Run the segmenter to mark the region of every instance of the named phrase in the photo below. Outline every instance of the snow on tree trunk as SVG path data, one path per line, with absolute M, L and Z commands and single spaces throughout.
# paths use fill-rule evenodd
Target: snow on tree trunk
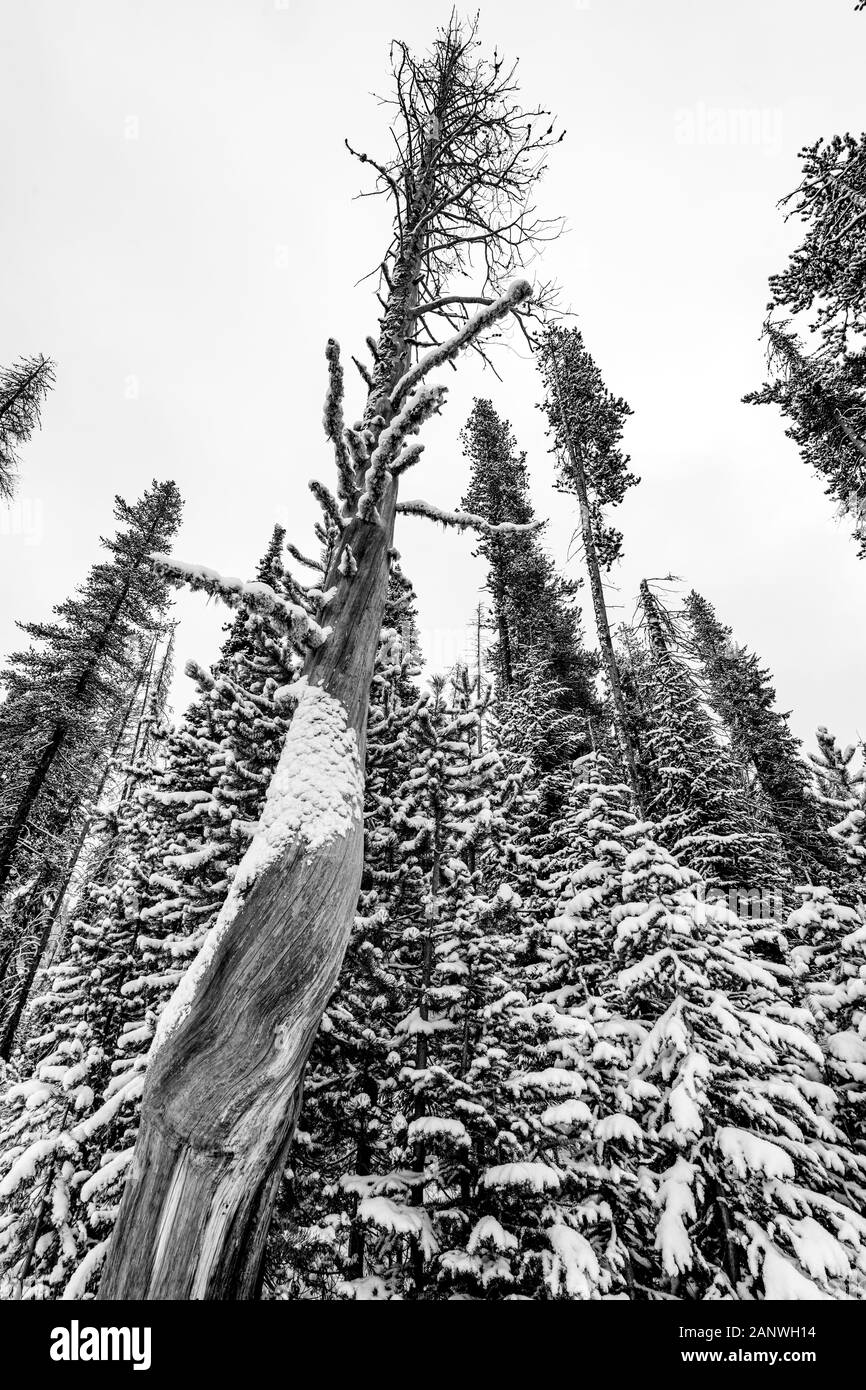
M 233 890 L 200 955 L 162 1019 L 149 1074 L 139 1140 L 100 1290 L 100 1298 L 220 1298 L 249 1296 L 255 1288 L 266 1213 L 295 1126 L 306 1059 L 345 952 L 360 885 L 363 849 L 361 765 L 369 688 L 384 603 L 394 499 L 380 507 L 381 525 L 355 521 L 344 532 L 342 549 L 351 546 L 358 573 L 340 583 L 328 616 L 333 632 L 307 663 L 306 685 L 267 799 L 261 830 L 241 864 Z

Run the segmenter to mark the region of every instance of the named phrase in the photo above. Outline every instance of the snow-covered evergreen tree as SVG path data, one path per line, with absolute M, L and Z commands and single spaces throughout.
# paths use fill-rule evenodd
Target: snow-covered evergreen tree
M 809 770 L 800 753 L 800 743 L 791 732 L 786 714 L 777 710 L 771 676 L 754 654 L 732 642 L 731 629 L 720 623 L 711 605 L 694 591 L 687 596 L 686 605 L 696 654 L 706 675 L 708 700 L 730 733 L 732 748 L 743 768 L 755 775 L 792 869 L 796 881 L 822 881 L 839 872 L 843 859 L 829 829 L 824 810 L 813 792 Z
M 700 879 L 653 840 L 653 826 L 625 824 L 622 788 L 605 787 L 603 775 L 590 784 L 583 833 L 597 836 L 596 856 L 573 874 L 574 895 L 552 924 L 561 939 L 551 967 L 568 975 L 570 951 L 591 995 L 597 994 L 609 1016 L 607 1026 L 624 1051 L 621 1111 L 633 1127 L 634 1147 L 622 1153 L 622 1188 L 637 1240 L 632 1246 L 633 1296 L 704 1298 L 808 1298 L 862 1296 L 866 1259 L 866 1225 L 862 1213 L 864 1163 L 854 1149 L 813 1012 L 795 1001 L 792 967 L 761 958 L 762 941 Z
M 827 809 L 831 820 L 830 833 L 840 841 L 849 870 L 850 890 L 855 896 L 866 897 L 866 768 L 854 766 L 856 753 L 854 744 L 841 748 L 823 725 L 817 732 L 818 754 L 809 754 L 819 799 Z
M 626 1285 L 630 1263 L 599 1173 L 616 1186 L 615 1150 L 599 1165 L 596 1130 L 613 1081 L 604 1093 L 595 1078 L 601 1036 L 557 980 L 556 998 L 543 997 L 537 925 L 510 884 L 502 846 L 513 795 L 494 745 L 477 746 L 478 706 L 466 672 L 458 672 L 451 687 L 440 681 L 417 713 L 409 775 L 393 797 L 388 869 L 379 878 L 379 896 L 365 895 L 340 988 L 326 1014 L 327 1027 L 316 1046 L 306 1116 L 315 1120 L 295 1169 L 295 1182 L 319 1189 L 300 1241 L 295 1230 L 294 1267 L 282 1293 L 366 1298 L 589 1298 Z M 364 1000 L 367 1053 L 376 1057 L 376 1075 L 359 1090 L 356 1067 L 334 1068 L 334 1039 L 357 1029 L 358 1003 Z M 321 1118 L 329 1112 L 332 1136 L 342 1110 L 342 1142 L 321 1142 Z M 360 968 L 359 941 L 367 952 L 366 971 Z M 315 1063 L 330 1056 L 331 1076 Z
M 862 1213 L 866 1169 L 839 1123 L 839 1106 L 809 1012 L 791 1003 L 783 970 L 755 956 L 749 934 L 723 903 L 699 901 L 697 877 L 648 840 L 628 853 L 623 863 L 622 901 L 611 913 L 619 971 L 617 982 L 620 1010 L 647 1030 L 634 1061 L 634 1076 L 644 1089 L 640 1116 L 656 1150 L 649 1180 L 656 1212 L 652 1285 L 689 1298 L 728 1297 L 778 1299 L 862 1296 L 866 1266 L 866 1221 Z
M 42 907 L 47 896 L 62 883 L 80 826 L 88 817 L 88 802 L 100 783 L 148 646 L 163 620 L 169 598 L 169 582 L 151 561 L 151 552 L 169 547 L 180 521 L 181 500 L 174 482 L 154 483 L 134 505 L 115 498 L 116 535 L 101 542 L 109 556 L 95 565 L 73 597 L 56 607 L 53 621 L 19 624 L 32 643 L 27 649 L 13 655 L 1 677 L 6 696 L 0 708 L 0 751 L 3 771 L 0 786 L 0 889 L 12 888 L 27 910 L 4 915 L 0 965 L 6 969 L 5 1012 L 16 1011 L 20 992 L 28 987 L 34 953 L 40 949 Z M 7 1057 L 11 1038 L 3 1038 L 2 1051 Z
M 498 415 L 489 399 L 477 398 L 461 437 L 470 468 L 470 481 L 460 506 L 497 524 L 516 523 L 528 529 L 517 533 L 481 532 L 475 553 L 485 560 L 495 639 L 488 651 L 488 663 L 495 682 L 494 710 L 499 744 L 522 774 L 522 795 L 512 817 L 511 838 L 523 888 L 531 894 L 534 876 L 544 873 L 545 857 L 553 851 L 549 828 L 561 817 L 572 760 L 590 748 L 590 720 L 600 712 L 593 684 L 597 661 L 584 648 L 580 611 L 576 605 L 577 585 L 558 574 L 543 548 L 530 497 L 525 453 L 519 451 L 509 424 Z
M 622 448 L 623 429 L 631 410 L 626 400 L 614 396 L 605 384 L 601 372 L 588 351 L 579 330 L 550 326 L 540 342 L 539 365 L 545 388 L 543 407 L 548 419 L 556 458 L 559 489 L 574 496 L 578 504 L 584 560 L 590 583 L 596 632 L 607 684 L 611 718 L 636 807 L 642 803 L 643 791 L 636 739 L 622 685 L 622 677 L 612 641 L 603 577 L 622 556 L 622 534 L 609 521 L 609 509 L 622 503 L 627 491 L 640 480 L 629 470 L 629 460 Z
M 648 655 L 646 699 L 649 715 L 643 750 L 646 786 L 645 809 L 658 823 L 663 842 L 714 886 L 733 886 L 748 894 L 766 892 L 785 880 L 786 872 L 780 839 L 764 814 L 760 799 L 748 795 L 742 774 L 721 731 L 711 717 L 695 675 L 687 664 L 668 616 L 646 580 L 640 588 Z

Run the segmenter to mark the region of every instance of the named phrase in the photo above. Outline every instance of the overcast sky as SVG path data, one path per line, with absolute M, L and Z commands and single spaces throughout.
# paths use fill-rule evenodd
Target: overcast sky
M 331 481 L 331 455 L 321 430 L 325 339 L 337 336 L 347 358 L 375 328 L 377 304 L 360 279 L 381 256 L 387 234 L 382 205 L 351 200 L 364 181 L 342 140 L 374 152 L 388 148 L 384 114 L 370 94 L 387 88 L 389 38 L 424 46 L 448 8 L 396 0 L 306 0 L 6 0 L 0 32 L 0 116 L 3 158 L 0 362 L 40 351 L 57 359 L 57 379 L 40 434 L 25 448 L 19 502 L 0 518 L 0 652 L 16 646 L 15 618 L 41 618 L 83 578 L 111 521 L 113 493 L 135 498 L 153 477 L 175 477 L 187 501 L 177 555 L 249 577 L 277 518 L 304 549 L 316 511 L 306 487 L 314 474 Z M 543 274 L 558 278 L 610 387 L 633 405 L 626 442 L 642 482 L 619 513 L 627 557 L 615 578 L 613 619 L 631 616 L 639 578 L 674 573 L 701 590 L 775 673 L 780 702 L 807 743 L 820 722 L 846 741 L 866 731 L 865 564 L 773 411 L 739 403 L 764 378 L 760 332 L 770 272 L 781 269 L 797 235 L 775 204 L 797 182 L 797 149 L 820 136 L 862 128 L 866 15 L 853 14 L 853 0 L 532 0 L 496 0 L 481 6 L 482 37 L 520 60 L 525 100 L 549 105 L 569 131 L 538 194 L 543 212 L 567 216 L 570 232 L 545 254 Z M 574 511 L 552 488 L 533 367 L 523 353 L 497 357 L 502 384 L 470 362 L 449 377 L 450 403 L 428 431 L 424 460 L 403 491 L 454 507 L 466 481 L 456 437 L 476 393 L 489 394 L 528 451 L 536 503 L 557 561 L 574 576 L 581 566 L 569 553 Z M 418 591 L 428 659 L 441 666 L 460 654 L 483 576 L 468 537 L 403 518 L 396 543 Z M 180 597 L 179 662 L 214 658 L 225 613 L 198 594 Z

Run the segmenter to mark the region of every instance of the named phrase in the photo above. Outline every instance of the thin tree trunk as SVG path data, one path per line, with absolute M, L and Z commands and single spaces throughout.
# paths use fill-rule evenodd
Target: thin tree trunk
M 652 650 L 656 657 L 663 659 L 668 655 L 668 646 L 664 633 L 656 602 L 646 579 L 640 582 L 641 603 L 644 611 Z
M 44 746 L 0 845 L 0 892 L 4 888 L 11 872 L 14 855 L 25 827 L 57 754 L 64 743 L 68 728 L 65 721 L 58 721 L 48 741 Z
M 592 598 L 597 633 L 613 708 L 613 718 L 621 753 L 625 763 L 636 809 L 641 814 L 641 786 L 634 747 L 617 664 L 612 642 L 602 581 L 593 532 L 583 459 L 569 429 L 560 388 L 556 350 L 551 340 L 552 377 L 565 440 L 573 470 L 579 506 L 583 542 Z
M 94 816 L 91 812 L 85 819 L 78 836 L 67 871 L 43 924 L 30 965 L 19 987 L 13 1008 L 3 1024 L 0 1033 L 0 1058 L 7 1060 L 11 1057 L 16 1034 L 53 929 L 93 823 Z M 155 651 L 155 638 L 148 656 L 139 671 L 134 689 L 93 798 L 94 805 L 98 806 L 115 759 L 123 743 L 145 670 Z
M 833 406 L 833 411 L 839 425 L 848 440 L 865 461 L 866 459 L 866 442 L 858 436 L 839 407 Z

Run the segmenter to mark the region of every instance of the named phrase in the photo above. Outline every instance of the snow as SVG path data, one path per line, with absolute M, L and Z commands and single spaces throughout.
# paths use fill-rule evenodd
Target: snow
M 38 1078 L 31 1078 L 12 1085 L 8 1090 L 3 1093 L 2 1100 L 8 1104 L 18 1098 L 26 1098 L 30 1099 L 50 1093 Z
M 7 1197 L 13 1194 L 23 1181 L 32 1181 L 39 1163 L 52 1156 L 59 1144 L 58 1138 L 44 1138 L 33 1142 L 18 1158 L 0 1184 L 0 1197 Z
M 467 1242 L 467 1250 L 472 1253 L 485 1244 L 492 1244 L 497 1250 L 505 1251 L 517 1249 L 518 1243 L 517 1237 L 504 1229 L 495 1217 L 488 1215 L 481 1218 L 472 1229 Z
M 791 1241 L 798 1258 L 813 1278 L 824 1280 L 834 1276 L 844 1278 L 850 1274 L 851 1267 L 847 1254 L 837 1239 L 812 1217 L 808 1216 L 799 1221 L 791 1223 L 789 1229 Z
M 680 1156 L 659 1183 L 657 1200 L 662 1209 L 656 1232 L 655 1248 L 661 1253 L 663 1269 L 671 1277 L 690 1268 L 692 1261 L 692 1247 L 685 1224 L 686 1220 L 696 1220 L 696 1211 L 693 1189 L 695 1174 L 695 1166 Z
M 726 1125 L 717 1131 L 716 1139 L 722 1153 L 740 1178 L 744 1180 L 756 1173 L 762 1173 L 769 1177 L 781 1179 L 795 1177 L 795 1168 L 790 1156 L 777 1145 L 749 1131 Z
M 549 1107 L 541 1114 L 541 1123 L 558 1128 L 569 1129 L 579 1126 L 587 1125 L 592 1122 L 592 1113 L 584 1101 L 575 1099 L 570 1099 Z
M 63 1301 L 75 1301 L 81 1299 L 91 1276 L 101 1267 L 108 1250 L 110 1237 L 91 1247 L 67 1284 L 61 1297 Z
M 453 1030 L 456 1026 L 450 1019 L 438 1017 L 423 1018 L 420 1009 L 416 1007 L 411 1013 L 397 1023 L 395 1027 L 395 1033 L 405 1033 L 411 1035 L 431 1035 L 440 1032 Z
M 681 1063 L 675 1084 L 670 1093 L 668 1103 L 676 1138 L 681 1142 L 697 1137 L 703 1130 L 703 1119 L 700 1106 L 705 1097 L 704 1087 L 710 1075 L 710 1061 L 704 1054 L 692 1052 Z
M 399 464 L 402 460 L 401 451 L 408 436 L 417 433 L 425 421 L 440 410 L 446 393 L 446 388 L 441 385 L 429 387 L 421 384 L 411 395 L 381 434 L 365 474 L 364 491 L 358 503 L 358 514 L 362 519 L 373 520 L 391 467 Z
M 168 855 L 164 857 L 163 862 L 166 867 L 172 867 L 188 869 L 197 869 L 221 853 L 223 847 L 217 843 L 212 842 L 195 851 L 174 855 Z
M 216 955 L 217 948 L 233 922 L 248 890 L 293 842 L 301 842 L 311 856 L 338 839 L 347 837 L 363 815 L 363 779 L 356 735 L 341 703 L 319 686 L 309 684 L 304 676 L 296 683 L 293 691 L 298 701 L 278 764 L 271 780 L 256 834 L 242 859 L 226 899 L 201 948 L 159 1018 L 152 1047 L 154 1054 L 188 1014 L 199 987 Z
M 816 1301 L 829 1300 L 831 1296 L 821 1291 L 819 1287 L 809 1279 L 789 1260 L 783 1256 L 776 1246 L 761 1233 L 760 1243 L 764 1252 L 760 1269 L 764 1287 L 764 1298 L 768 1301 Z
M 514 1162 L 490 1167 L 484 1170 L 480 1179 L 482 1186 L 490 1188 L 527 1187 L 536 1192 L 559 1188 L 561 1179 L 556 1169 L 542 1162 Z
M 89 1138 L 111 1120 L 124 1103 L 138 1099 L 144 1091 L 144 1072 L 137 1072 L 128 1079 L 124 1079 L 98 1110 L 77 1125 L 71 1132 L 71 1138 L 77 1143 Z
M 447 1117 L 429 1116 L 422 1116 L 412 1121 L 408 1127 L 408 1142 L 412 1143 L 421 1140 L 443 1136 L 449 1138 L 462 1145 L 469 1145 L 470 1137 L 462 1122 Z
M 366 1220 L 385 1230 L 412 1236 L 417 1239 L 426 1259 L 432 1258 L 438 1248 L 429 1215 L 423 1208 L 407 1206 L 384 1196 L 373 1196 L 360 1199 L 358 1206 L 358 1215 L 361 1220 Z
M 214 569 L 195 563 L 185 562 L 167 554 L 155 553 L 150 557 L 157 566 L 182 579 L 193 588 L 200 588 L 210 593 L 218 594 L 230 607 L 238 607 L 242 604 L 281 617 L 295 636 L 305 639 L 313 647 L 321 646 L 329 634 L 329 629 L 320 627 L 302 606 L 282 596 L 269 585 L 261 581 L 246 582 L 235 576 L 224 576 Z
M 600 1276 L 600 1267 L 595 1253 L 586 1238 L 570 1227 L 560 1223 L 550 1227 L 546 1233 L 554 1254 L 549 1270 L 547 1281 L 555 1296 L 563 1290 L 571 1297 L 588 1300 L 597 1288 Z
M 597 1122 L 594 1131 L 595 1139 L 603 1143 L 621 1140 L 628 1144 L 639 1144 L 643 1138 L 643 1133 L 640 1127 L 634 1119 L 622 1113 L 615 1113 L 604 1117 Z
M 511 1084 L 514 1090 L 519 1093 L 529 1089 L 540 1090 L 544 1092 L 569 1091 L 578 1096 L 587 1088 L 581 1074 L 559 1067 L 550 1067 L 539 1071 L 520 1074 L 514 1077 Z
M 866 1067 L 866 1040 L 851 1030 L 846 1030 L 832 1035 L 827 1042 L 827 1049 L 834 1057 L 843 1062 L 860 1064 Z
M 82 1185 L 80 1196 L 85 1202 L 98 1190 L 112 1182 L 132 1161 L 134 1150 L 131 1146 L 115 1156 L 99 1168 L 95 1174 Z

